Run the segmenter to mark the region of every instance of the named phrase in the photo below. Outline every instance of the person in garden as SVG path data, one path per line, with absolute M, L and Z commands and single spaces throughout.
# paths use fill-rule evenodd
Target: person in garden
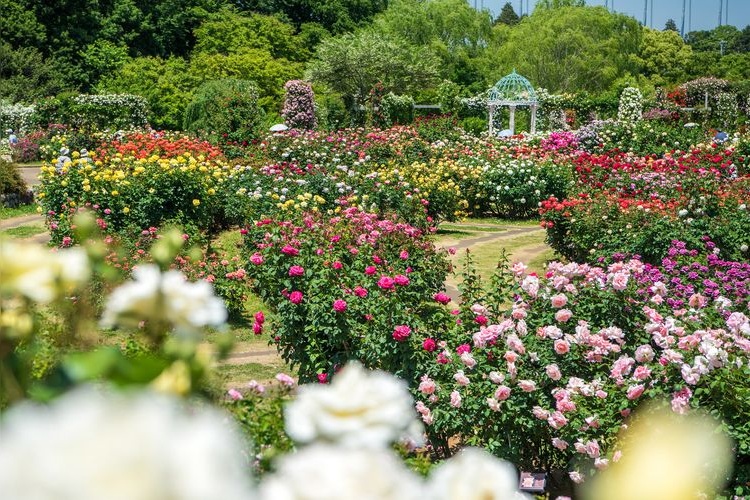
M 59 174 L 65 164 L 72 161 L 68 155 L 70 150 L 66 147 L 62 147 L 60 150 L 60 155 L 57 159 L 56 166 L 56 170 Z
M 18 144 L 18 139 L 17 137 L 12 129 L 9 129 L 5 131 L 8 135 L 8 143 L 11 148 Z
M 80 150 L 80 163 L 82 164 L 87 163 L 91 164 L 93 163 L 86 148 L 84 148 Z

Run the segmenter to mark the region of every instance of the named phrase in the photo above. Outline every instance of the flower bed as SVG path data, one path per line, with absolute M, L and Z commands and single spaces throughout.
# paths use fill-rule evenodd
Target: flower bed
M 603 469 L 621 456 L 615 438 L 632 410 L 643 401 L 664 399 L 674 412 L 682 414 L 699 407 L 723 419 L 726 432 L 738 443 L 735 479 L 741 483 L 750 467 L 747 396 L 750 355 L 750 321 L 747 315 L 750 292 L 750 266 L 718 258 L 710 241 L 700 253 L 675 240 L 661 266 L 652 266 L 635 259 L 617 261 L 605 268 L 579 264 L 551 263 L 544 277 L 526 273 L 522 264 L 513 265 L 511 285 L 506 291 L 513 299 L 510 304 L 469 302 L 463 307 L 453 334 L 443 337 L 419 381 L 416 405 L 435 447 L 448 445 L 447 437 L 458 436 L 463 444 L 480 445 L 524 467 L 571 469 L 571 478 L 578 483 L 596 469 Z

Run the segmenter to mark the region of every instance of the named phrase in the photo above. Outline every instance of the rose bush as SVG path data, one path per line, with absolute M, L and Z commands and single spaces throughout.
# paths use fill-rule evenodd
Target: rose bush
M 665 398 L 674 412 L 681 414 L 700 407 L 724 419 L 724 430 L 738 443 L 735 484 L 742 484 L 750 466 L 747 409 L 741 402 L 750 389 L 746 380 L 750 358 L 750 320 L 746 314 L 750 295 L 750 266 L 718 258 L 710 241 L 701 252 L 675 240 L 661 266 L 653 266 L 636 259 L 615 261 L 607 267 L 554 262 L 543 277 L 527 273 L 520 263 L 506 270 L 507 295 L 513 301 L 473 303 L 469 294 L 453 330 L 439 342 L 416 390 L 417 406 L 434 447 L 447 447 L 449 437 L 458 437 L 463 444 L 482 446 L 522 467 L 570 470 L 576 483 L 597 469 L 604 469 L 621 455 L 614 439 L 632 410 L 644 399 Z
M 349 359 L 358 359 L 367 366 L 381 368 L 409 379 L 415 369 L 415 352 L 420 351 L 422 342 L 444 316 L 434 314 L 435 302 L 432 297 L 442 290 L 448 266 L 443 254 L 437 251 L 421 230 L 392 218 L 372 214 L 355 207 L 344 206 L 335 216 L 312 212 L 287 220 L 261 220 L 247 228 L 245 251 L 252 288 L 280 318 L 274 326 L 275 341 L 283 358 L 297 368 L 301 380 L 316 380 L 330 376 Z

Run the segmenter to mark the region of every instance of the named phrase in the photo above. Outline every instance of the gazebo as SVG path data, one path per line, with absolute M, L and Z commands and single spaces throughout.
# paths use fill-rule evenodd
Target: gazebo
M 488 96 L 487 105 L 489 109 L 489 131 L 492 135 L 494 131 L 494 119 L 495 109 L 499 106 L 507 106 L 510 111 L 509 128 L 511 133 L 515 133 L 515 111 L 517 106 L 529 106 L 531 110 L 530 132 L 534 134 L 536 127 L 536 114 L 538 107 L 538 100 L 536 92 L 530 82 L 524 77 L 516 73 L 515 68 L 511 73 L 500 79 L 490 90 Z

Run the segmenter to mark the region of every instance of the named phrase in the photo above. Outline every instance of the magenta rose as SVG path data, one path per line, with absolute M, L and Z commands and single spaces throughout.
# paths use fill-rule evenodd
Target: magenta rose
M 411 331 L 410 327 L 406 325 L 399 325 L 394 328 L 392 335 L 392 338 L 397 341 L 400 342 L 407 340 L 410 335 Z
M 296 277 L 304 275 L 304 269 L 302 266 L 294 265 L 295 266 L 291 266 L 288 272 L 289 276 L 294 277 Z
M 344 300 L 340 299 L 338 299 L 333 302 L 333 308 L 335 312 L 340 313 L 344 312 L 347 308 L 347 304 Z
M 289 300 L 294 304 L 299 304 L 303 301 L 303 296 L 302 292 L 298 291 L 292 291 L 289 296 Z

